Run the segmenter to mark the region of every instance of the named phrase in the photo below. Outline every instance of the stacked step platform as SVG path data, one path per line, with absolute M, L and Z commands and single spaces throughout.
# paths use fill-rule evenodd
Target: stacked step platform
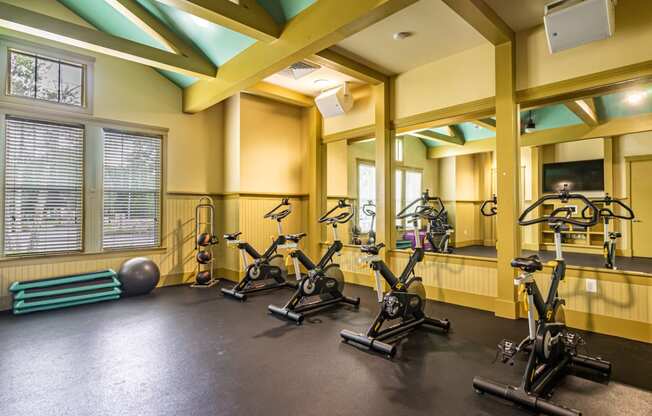
M 122 292 L 120 288 L 121 284 L 115 271 L 109 270 L 37 280 L 14 282 L 9 288 L 13 298 L 13 314 L 20 314 L 61 308 L 110 300 L 119 299 Z

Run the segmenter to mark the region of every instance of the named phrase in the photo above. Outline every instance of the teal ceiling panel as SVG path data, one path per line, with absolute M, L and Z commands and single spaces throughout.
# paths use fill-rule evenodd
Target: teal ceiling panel
M 216 66 L 220 66 L 256 42 L 256 40 L 226 28 L 153 0 L 137 0 L 147 9 L 180 36 L 193 42 Z
M 495 137 L 495 132 L 472 123 L 468 122 L 463 123 L 456 125 L 462 132 L 466 141 L 469 142 L 481 140 Z
M 283 24 L 291 19 L 315 2 L 315 0 L 256 0 L 274 19 L 278 24 Z
M 532 115 L 536 125 L 536 131 L 547 129 L 563 127 L 572 125 L 583 124 L 582 120 L 578 117 L 563 104 L 557 104 L 532 110 Z M 521 112 L 521 122 L 523 126 L 527 123 L 529 116 L 530 110 Z
M 165 50 L 164 46 L 141 30 L 135 25 L 103 0 L 58 0 L 65 6 L 74 12 L 97 29 L 109 34 L 120 37 L 149 46 Z
M 174 72 L 165 70 L 158 70 L 163 76 L 167 78 L 179 87 L 184 88 L 188 87 L 194 84 L 199 79 Z
M 600 97 L 595 99 L 596 111 L 600 120 L 604 121 L 621 117 L 627 117 L 645 114 L 652 113 L 652 86 L 646 86 L 637 89 L 635 92 L 643 94 L 639 103 L 629 103 L 628 96 L 635 91 L 618 92 Z

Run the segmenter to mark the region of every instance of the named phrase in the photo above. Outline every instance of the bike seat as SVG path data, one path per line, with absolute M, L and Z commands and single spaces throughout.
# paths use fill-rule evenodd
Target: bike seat
M 295 234 L 289 234 L 285 236 L 286 240 L 291 241 L 295 243 L 298 243 L 301 239 L 307 235 L 306 233 L 299 233 Z
M 361 246 L 361 252 L 368 254 L 375 255 L 379 254 L 380 250 L 386 245 L 383 243 L 378 243 L 380 244 L 372 245 L 365 245 Z
M 521 257 L 513 259 L 511 263 L 512 267 L 518 268 L 528 273 L 532 273 L 536 271 L 539 271 L 543 269 L 543 265 L 540 258 L 536 254 L 528 257 Z
M 242 233 L 243 232 L 234 232 L 236 233 L 232 233 L 224 234 L 224 239 L 231 241 L 235 241 Z

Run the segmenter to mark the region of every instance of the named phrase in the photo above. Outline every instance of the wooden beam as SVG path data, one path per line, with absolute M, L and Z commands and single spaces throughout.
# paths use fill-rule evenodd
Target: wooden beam
M 0 26 L 8 29 L 103 54 L 194 77 L 209 79 L 215 76 L 216 67 L 206 60 L 199 60 L 144 45 L 99 31 L 8 4 L 0 2 Z
M 514 31 L 495 13 L 493 9 L 482 0 L 443 0 L 446 4 L 465 20 L 470 25 L 495 46 L 514 40 Z
M 471 123 L 472 123 L 478 126 L 491 131 L 496 131 L 496 122 L 494 119 L 488 118 L 482 118 L 484 119 L 480 119 L 471 121 Z
M 461 146 L 465 145 L 465 141 L 463 138 L 456 136 L 450 136 L 443 134 L 430 130 L 422 130 L 424 131 L 411 132 L 410 134 L 414 136 L 428 140 L 432 140 L 440 142 L 444 142 L 450 144 Z
M 202 80 L 184 90 L 184 111 L 191 113 L 201 111 L 277 72 L 330 46 L 415 2 L 417 0 L 357 0 L 353 2 L 346 0 L 320 0 L 289 21 L 277 42 L 268 43 L 259 42 L 251 46 L 220 67 L 218 77 L 214 80 Z
M 311 107 L 315 104 L 313 98 L 277 85 L 262 81 L 254 85 L 243 90 L 243 92 L 253 95 L 267 98 L 284 103 L 302 107 Z
M 375 125 L 368 125 L 361 127 L 343 131 L 323 136 L 322 141 L 325 143 L 327 143 L 345 140 L 351 141 L 352 140 L 358 140 L 370 139 L 375 137 Z
M 325 49 L 312 56 L 308 60 L 321 66 L 329 68 L 369 84 L 374 85 L 381 83 L 387 82 L 389 78 L 388 75 L 384 74 L 339 53 L 331 49 Z
M 327 152 L 326 145 L 321 141 L 322 134 L 321 130 L 323 125 L 321 114 L 315 105 L 313 107 L 304 109 L 304 117 L 307 117 L 309 121 L 308 148 L 308 188 L 309 192 L 308 209 L 308 228 L 309 236 L 308 241 L 309 245 L 308 250 L 312 258 L 317 258 L 321 257 L 320 243 L 325 240 L 326 236 L 321 233 L 325 230 L 318 220 L 326 208 L 327 204 L 326 198 L 327 192 L 327 185 L 326 181 L 327 175 L 326 158 Z
M 228 0 L 156 0 L 158 1 L 195 16 L 218 25 L 261 41 L 269 42 L 279 39 L 282 29 L 267 11 L 254 0 L 240 0 L 238 4 Z
M 458 146 L 450 145 L 434 147 L 428 149 L 428 159 L 436 159 L 454 156 L 482 153 L 494 151 L 496 150 L 496 140 L 492 138 L 465 143 L 467 144 L 463 146 Z
M 598 138 L 610 137 L 649 131 L 652 131 L 652 113 L 643 115 L 613 119 L 604 123 L 591 127 L 583 124 L 543 130 L 536 132 L 524 134 L 521 138 L 521 146 L 537 146 Z
M 466 121 L 471 121 L 476 119 L 489 117 L 495 115 L 495 97 L 487 98 L 439 109 L 417 114 L 399 119 L 395 120 L 393 126 L 398 133 L 405 133 L 425 129 L 455 124 Z
M 648 83 L 652 81 L 652 60 L 625 66 L 573 78 L 536 87 L 517 91 L 517 99 L 522 108 L 541 106 L 566 101 L 603 95 L 608 93 L 625 89 L 637 85 Z
M 584 100 L 573 100 L 564 103 L 564 105 L 578 117 L 582 120 L 584 124 L 591 126 L 595 126 L 598 124 L 598 120 L 597 116 L 595 112 L 589 104 Z
M 394 187 L 393 180 L 395 176 L 392 171 L 392 162 L 394 158 L 394 134 L 391 129 L 390 121 L 391 117 L 391 86 L 390 82 L 372 86 L 373 90 L 375 109 L 375 170 L 376 192 L 376 234 L 377 242 L 383 242 L 389 247 L 394 247 L 394 230 L 395 222 L 392 214 Z M 384 250 L 381 254 L 381 258 L 389 259 L 389 250 Z

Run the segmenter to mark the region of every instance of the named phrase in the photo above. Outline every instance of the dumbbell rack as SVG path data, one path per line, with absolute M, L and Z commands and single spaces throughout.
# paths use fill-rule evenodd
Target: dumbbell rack
M 197 265 L 195 277 L 195 283 L 191 284 L 191 288 L 208 288 L 217 284 L 219 280 L 214 277 L 214 252 L 213 248 L 216 243 L 215 237 L 214 222 L 215 207 L 211 197 L 205 196 L 200 198 L 195 211 L 195 228 L 194 232 L 195 252 L 195 260 L 201 252 L 208 252 L 210 260 L 204 263 L 197 261 Z M 203 233 L 209 233 L 209 241 L 207 245 L 201 245 L 199 239 Z M 199 283 L 197 277 L 202 273 L 208 273 L 210 279 L 205 283 Z

